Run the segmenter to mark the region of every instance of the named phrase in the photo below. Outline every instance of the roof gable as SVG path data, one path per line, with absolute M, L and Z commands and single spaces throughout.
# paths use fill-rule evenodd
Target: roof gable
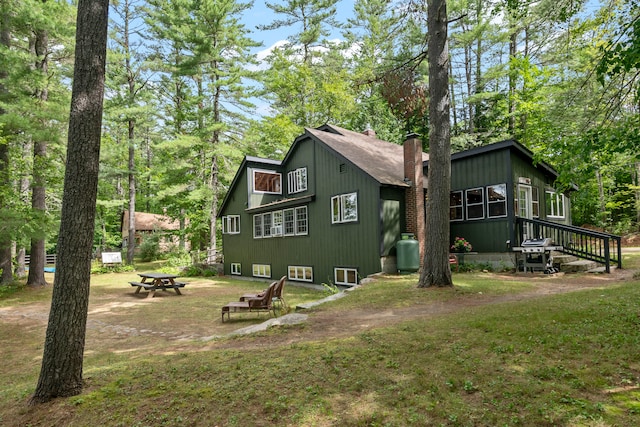
M 404 179 L 404 155 L 403 146 L 378 139 L 377 138 L 331 125 L 325 125 L 318 129 L 305 128 L 306 135 L 321 143 L 371 177 L 380 184 L 406 187 L 408 186 Z M 428 160 L 428 154 L 423 153 L 423 161 Z

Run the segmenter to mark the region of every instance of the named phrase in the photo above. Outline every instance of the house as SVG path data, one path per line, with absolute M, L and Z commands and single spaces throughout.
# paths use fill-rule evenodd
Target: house
M 403 231 L 415 233 L 416 201 L 405 206 L 406 195 L 413 192 L 421 206 L 418 213 L 424 217 L 424 190 L 426 186 L 422 174 L 422 162 L 429 157 L 422 152 L 420 141 L 412 137 L 404 147 L 377 139 L 372 131 L 364 134 L 329 125 L 307 130 L 296 139 L 282 161 L 245 157 L 234 178 L 220 209 L 226 274 L 270 278 L 286 275 L 292 281 L 354 285 L 368 275 L 388 269 L 394 272 L 395 244 Z M 412 173 L 420 175 L 407 178 L 403 150 L 408 147 L 414 148 L 407 156 L 412 159 Z M 418 183 L 419 192 L 412 188 L 414 182 Z M 406 217 L 414 218 L 409 224 Z
M 239 168 L 219 211 L 222 229 L 225 274 L 273 279 L 285 275 L 292 281 L 354 285 L 368 275 L 379 272 L 396 272 L 396 244 L 404 233 L 414 233 L 419 243 L 420 261 L 424 255 L 426 178 L 429 164 L 419 139 L 412 135 L 401 145 L 379 140 L 371 130 L 360 134 L 330 124 L 316 129 L 308 129 L 295 140 L 282 161 L 246 156 Z M 538 227 L 521 221 L 521 217 L 565 227 L 571 222 L 569 193 L 556 191 L 553 186 L 558 175 L 548 164 L 534 161 L 532 153 L 515 141 L 509 140 L 454 154 L 451 162 L 450 239 L 460 236 L 471 242 L 477 257 L 486 256 L 485 260 L 516 263 L 512 247 L 528 237 L 537 237 Z
M 135 220 L 136 240 L 136 248 L 138 248 L 145 237 L 154 233 L 158 233 L 162 234 L 159 242 L 161 250 L 166 250 L 171 246 L 180 246 L 180 230 L 184 228 L 181 224 L 179 220 L 175 220 L 166 215 L 156 214 L 141 212 L 135 212 L 134 216 Z M 128 246 L 129 234 L 129 211 L 124 209 L 121 219 L 122 247 L 125 248 Z M 184 249 L 189 250 L 189 241 L 184 242 L 186 248 Z

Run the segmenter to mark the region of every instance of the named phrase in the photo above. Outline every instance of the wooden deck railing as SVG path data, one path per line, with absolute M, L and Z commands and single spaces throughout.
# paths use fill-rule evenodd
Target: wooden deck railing
M 223 262 L 223 256 L 221 252 L 216 249 L 207 248 L 206 250 L 195 250 L 191 251 L 192 264 L 202 264 L 211 265 L 217 263 Z
M 517 246 L 520 246 L 526 233 L 528 238 L 551 238 L 554 244 L 563 247 L 563 252 L 572 255 L 604 264 L 606 272 L 610 274 L 610 267 L 613 262 L 618 268 L 622 268 L 621 240 L 619 236 L 578 227 L 555 223 L 538 219 L 529 219 L 517 217 L 516 222 Z

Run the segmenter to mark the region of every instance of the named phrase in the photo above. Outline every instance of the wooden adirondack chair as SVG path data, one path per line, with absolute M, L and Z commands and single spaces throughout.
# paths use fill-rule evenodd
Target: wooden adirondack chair
M 286 280 L 286 276 L 282 276 L 277 282 L 272 298 L 273 305 L 279 305 L 281 309 L 287 309 L 287 304 L 284 298 L 284 292 L 283 292 Z M 267 290 L 256 293 L 243 294 L 240 298 L 240 302 L 250 298 L 258 298 L 264 295 Z
M 224 317 L 226 312 L 228 320 L 230 320 L 230 312 L 260 312 L 264 311 L 268 312 L 273 311 L 274 317 L 277 317 L 272 299 L 275 288 L 278 283 L 277 281 L 271 284 L 266 290 L 262 296 L 251 298 L 247 298 L 242 301 L 229 302 L 229 303 L 222 307 L 222 320 L 224 323 Z

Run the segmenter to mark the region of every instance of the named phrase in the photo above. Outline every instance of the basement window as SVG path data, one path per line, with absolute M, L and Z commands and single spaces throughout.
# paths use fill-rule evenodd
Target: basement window
M 313 282 L 313 268 L 308 266 L 288 266 L 288 279 L 296 281 Z
M 230 271 L 232 275 L 241 275 L 241 264 L 239 263 L 231 263 L 230 266 Z
M 339 285 L 345 285 L 349 286 L 358 284 L 358 274 L 357 269 L 351 268 L 346 268 L 338 267 L 334 269 L 334 284 Z
M 252 272 L 254 277 L 258 277 L 269 278 L 271 277 L 271 270 L 270 265 L 266 264 L 253 264 L 252 267 Z

